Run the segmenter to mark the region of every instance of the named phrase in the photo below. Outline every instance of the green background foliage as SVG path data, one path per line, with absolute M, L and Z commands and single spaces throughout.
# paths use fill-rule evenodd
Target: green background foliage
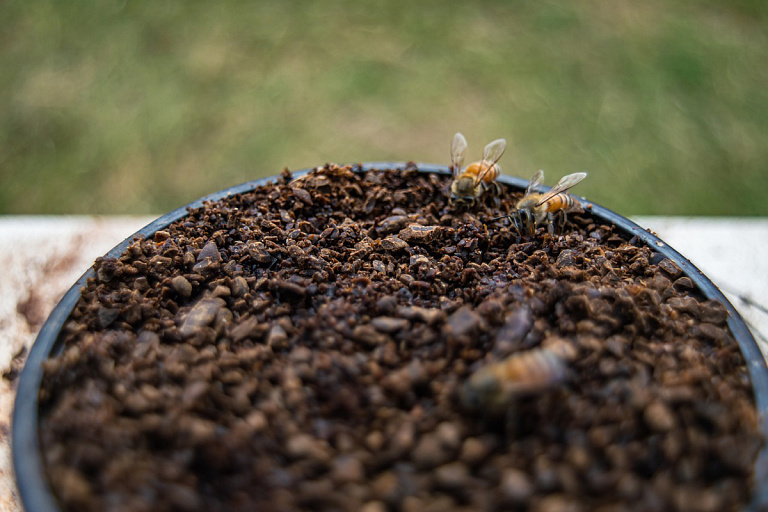
M 541 1 L 314 1 L 302 0 L 239 2 L 172 1 L 151 2 L 4 0 L 0 10 L 0 213 L 163 213 L 213 191 L 256 178 L 331 162 L 412 161 L 449 164 L 448 146 L 454 132 L 463 131 L 469 142 L 469 160 L 478 159 L 485 143 L 502 136 L 509 142 L 501 162 L 504 172 L 526 177 L 543 167 L 549 185 L 568 172 L 587 170 L 591 175 L 573 191 L 622 214 L 768 215 L 768 3 L 761 0 Z

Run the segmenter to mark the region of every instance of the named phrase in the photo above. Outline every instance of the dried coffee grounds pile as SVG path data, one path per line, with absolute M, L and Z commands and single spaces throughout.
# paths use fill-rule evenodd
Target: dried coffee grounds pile
M 349 167 L 327 166 L 294 181 L 286 171 L 280 182 L 207 204 L 148 239 L 136 239 L 119 259 L 101 258 L 63 331 L 63 353 L 45 363 L 40 434 L 49 478 L 63 509 L 73 511 L 359 510 L 363 512 L 477 510 L 499 511 L 738 510 L 750 500 L 753 463 L 762 444 L 745 361 L 726 326 L 727 311 L 717 302 L 704 300 L 673 263 L 585 213 L 572 215 L 563 233 L 552 236 L 540 228 L 535 239 L 520 240 L 505 219 L 488 221 L 514 205 L 521 192 L 506 190 L 500 210 L 484 206 L 458 213 L 446 204 L 450 177 L 408 170 L 355 172 Z M 518 354 L 557 353 L 566 377 L 536 391 L 509 397 L 493 408 L 467 408 L 461 397 L 468 378 L 480 368 Z M 546 381 L 547 372 L 530 363 L 531 378 Z

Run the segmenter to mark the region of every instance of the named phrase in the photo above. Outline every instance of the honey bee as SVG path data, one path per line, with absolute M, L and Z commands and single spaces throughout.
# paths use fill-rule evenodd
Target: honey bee
M 470 375 L 463 385 L 460 398 L 463 405 L 470 410 L 483 410 L 487 412 L 501 412 L 507 409 L 516 398 L 543 391 L 564 381 L 567 373 L 567 366 L 561 354 L 550 348 L 537 348 L 513 354 L 498 362 L 489 364 L 480 368 Z
M 578 172 L 565 176 L 546 193 L 539 193 L 535 192 L 544 179 L 544 170 L 539 170 L 530 180 L 523 198 L 517 202 L 515 211 L 508 215 L 517 230 L 521 235 L 526 234 L 533 236 L 536 226 L 546 223 L 550 234 L 554 233 L 555 216 L 559 216 L 559 223 L 562 227 L 567 219 L 567 212 L 579 208 L 581 203 L 565 192 L 580 182 L 586 177 L 588 173 Z
M 506 149 L 506 139 L 497 139 L 485 146 L 481 161 L 472 163 L 462 171 L 462 165 L 466 154 L 467 144 L 465 137 L 460 133 L 456 133 L 453 138 L 450 149 L 451 153 L 453 179 L 450 189 L 451 194 L 449 200 L 450 205 L 465 205 L 473 207 L 487 191 L 495 198 L 501 194 L 502 188 L 496 180 L 501 172 L 501 168 L 497 163 Z

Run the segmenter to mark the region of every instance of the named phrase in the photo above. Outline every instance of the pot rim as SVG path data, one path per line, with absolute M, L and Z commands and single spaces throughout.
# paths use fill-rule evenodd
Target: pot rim
M 58 334 L 80 297 L 81 290 L 94 272 L 91 266 L 65 294 L 47 318 L 30 350 L 27 360 L 19 378 L 12 419 L 12 458 L 17 486 L 23 507 L 28 512 L 57 512 L 61 510 L 46 478 L 38 434 L 38 394 L 43 375 L 42 364 L 57 348 Z M 655 251 L 674 262 L 693 282 L 706 298 L 717 300 L 726 308 L 728 315 L 727 323 L 747 362 L 758 416 L 758 427 L 764 438 L 768 441 L 768 367 L 757 342 L 739 313 L 718 288 L 687 259 L 657 236 L 630 220 L 590 201 L 582 200 L 594 216 L 613 224 L 624 233 L 638 238 Z M 104 257 L 118 257 L 138 235 L 147 237 L 188 215 L 189 210 L 201 207 L 207 202 L 250 191 L 260 186 L 275 182 L 280 176 L 276 175 L 247 182 L 212 193 L 159 217 L 111 249 Z M 763 445 L 755 462 L 753 482 L 753 499 L 744 512 L 762 510 L 768 503 L 768 445 Z M 376 169 L 398 171 L 408 170 L 445 175 L 451 175 L 449 166 L 408 162 L 370 162 L 353 165 L 353 171 L 362 172 Z M 497 181 L 524 190 L 529 180 L 509 175 L 501 175 Z M 308 174 L 314 167 L 292 172 L 294 178 Z

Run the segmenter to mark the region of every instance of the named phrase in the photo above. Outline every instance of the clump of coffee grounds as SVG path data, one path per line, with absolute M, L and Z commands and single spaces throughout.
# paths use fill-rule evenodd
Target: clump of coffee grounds
M 40 434 L 48 476 L 62 508 L 69 511 L 251 511 L 328 510 L 373 512 L 498 511 L 738 510 L 750 501 L 754 462 L 762 443 L 745 361 L 726 325 L 727 312 L 720 303 L 704 299 L 675 264 L 586 213 L 571 215 L 563 231 L 550 236 L 542 226 L 533 239 L 520 239 L 506 219 L 490 220 L 511 209 L 522 193 L 506 188 L 499 210 L 483 204 L 470 211 L 455 211 L 446 200 L 451 177 L 410 170 L 355 172 L 353 168 L 330 165 L 295 180 L 286 171 L 279 182 L 204 205 L 150 238 L 136 239 L 120 257 L 100 259 L 62 333 L 63 353 L 45 363 Z M 475 370 L 510 356 L 555 346 L 564 347 L 565 379 L 532 393 L 513 397 L 494 410 L 467 409 L 461 401 L 461 388 Z

